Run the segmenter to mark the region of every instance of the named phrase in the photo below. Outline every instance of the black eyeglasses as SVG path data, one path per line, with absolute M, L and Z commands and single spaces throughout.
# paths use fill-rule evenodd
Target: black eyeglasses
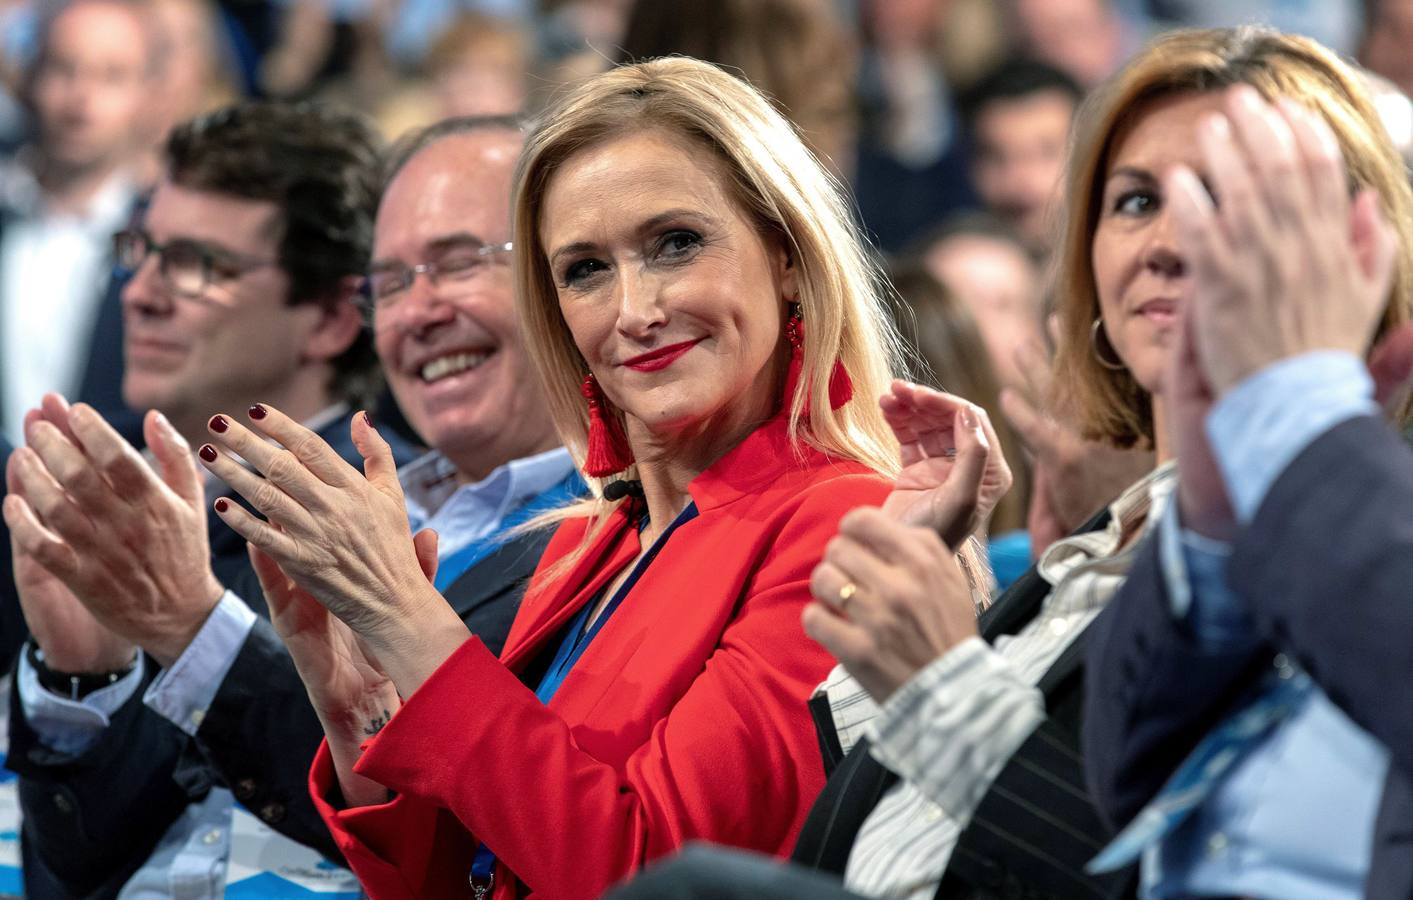
M 504 264 L 514 248 L 511 242 L 488 244 L 477 241 L 464 241 L 446 246 L 434 260 L 410 266 L 399 263 L 388 263 L 374 268 L 363 280 L 363 294 L 373 307 L 384 309 L 396 303 L 410 288 L 419 274 L 424 274 L 433 285 L 470 281 L 494 264 Z
M 158 255 L 158 270 L 167 288 L 176 295 L 191 298 L 200 297 L 211 284 L 220 280 L 233 279 L 259 268 L 278 265 L 278 260 L 253 258 L 213 249 L 195 241 L 179 239 L 160 245 L 142 230 L 128 229 L 114 234 L 113 243 L 116 263 L 123 268 L 135 272 L 152 252 Z

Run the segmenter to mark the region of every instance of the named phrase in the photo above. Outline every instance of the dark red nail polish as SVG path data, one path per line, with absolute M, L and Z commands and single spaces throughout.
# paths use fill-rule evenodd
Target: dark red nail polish
M 211 431 L 218 433 L 225 433 L 228 429 L 228 424 L 225 418 L 220 415 L 213 416 L 208 424 Z
M 265 418 L 267 411 L 263 405 L 258 403 L 251 406 L 248 411 L 249 417 L 254 420 L 259 420 Z
M 199 457 L 209 463 L 214 463 L 218 457 L 217 451 L 211 444 L 203 444 L 199 449 Z
M 214 506 L 215 510 L 219 513 L 225 512 L 229 507 L 229 501 L 225 498 L 219 498 L 215 501 Z
M 376 432 L 377 431 L 377 427 L 369 414 L 365 410 L 362 414 L 365 424 L 371 429 Z

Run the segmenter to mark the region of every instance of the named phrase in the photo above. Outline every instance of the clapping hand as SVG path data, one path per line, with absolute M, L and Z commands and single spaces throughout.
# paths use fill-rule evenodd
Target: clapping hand
M 1012 485 L 1013 476 L 985 410 L 958 397 L 904 381 L 895 381 L 880 401 L 884 416 L 900 443 L 902 468 L 882 510 L 898 522 L 932 529 L 955 551 L 964 540 L 984 526 L 995 507 Z M 982 470 L 974 492 L 969 495 L 945 487 L 955 467 L 979 463 Z M 982 441 L 967 439 L 979 430 Z
M 14 495 L 5 502 L 6 521 L 11 526 L 27 620 L 53 666 L 78 665 L 77 671 L 92 671 L 122 655 L 131 660 L 133 644 L 144 647 L 165 666 L 183 652 L 224 592 L 210 570 L 203 488 L 188 446 L 161 414 L 150 411 L 144 421 L 144 433 L 157 465 L 157 472 L 92 409 L 82 403 L 71 408 L 53 393 L 26 417 L 26 447 L 15 450 L 8 475 Z M 80 614 L 74 601 L 81 602 L 90 616 Z
M 1153 452 L 1140 449 L 1122 449 L 1103 442 L 1088 440 L 1046 405 L 1051 393 L 1051 377 L 1048 356 L 1038 340 L 1023 346 L 1016 354 L 1017 365 L 1025 376 L 1026 390 L 1006 387 L 1000 396 L 1003 410 L 1031 454 L 1033 463 L 1032 490 L 1027 523 L 1034 555 L 1071 533 L 1156 465 Z
M 1171 398 L 1172 431 L 1179 462 L 1178 504 L 1184 525 L 1209 536 L 1229 540 L 1238 526 L 1204 429 L 1208 412 L 1223 393 L 1279 360 L 1318 350 L 1337 350 L 1364 356 L 1390 292 L 1396 236 L 1380 211 L 1377 193 L 1367 188 L 1350 197 L 1346 169 L 1334 134 L 1320 115 L 1285 97 L 1272 106 L 1243 84 L 1227 91 L 1224 113 L 1207 118 L 1199 128 L 1199 141 L 1211 191 L 1223 199 L 1219 208 L 1195 173 L 1181 166 L 1166 174 L 1163 188 L 1171 203 L 1179 247 L 1192 272 L 1194 291 L 1167 376 L 1166 395 Z M 1400 402 L 1413 361 L 1413 332 L 1393 332 L 1369 360 L 1381 401 L 1390 409 Z
M 207 425 L 213 441 L 201 449 L 202 462 L 269 520 L 264 522 L 237 504 L 217 500 L 216 514 L 271 560 L 292 583 L 347 625 L 391 678 L 401 696 L 409 696 L 469 635 L 463 622 L 427 581 L 418 548 L 411 533 L 391 451 L 365 415 L 355 416 L 350 435 L 366 463 L 363 474 L 341 459 L 323 440 L 273 407 L 258 405 L 250 410 L 251 429 L 229 416 L 217 415 Z M 216 449 L 217 443 L 246 462 L 249 469 Z
M 921 669 L 976 632 L 976 608 L 969 579 L 932 520 L 921 526 L 901 521 L 885 509 L 861 508 L 848 512 L 811 577 L 812 603 L 805 608 L 801 621 L 807 634 L 834 655 L 876 701 L 882 703 Z M 947 510 L 941 530 L 965 535 L 988 471 L 995 471 L 989 459 L 994 449 L 978 415 L 957 415 L 952 433 L 957 455 L 938 483 L 926 489 L 928 516 Z

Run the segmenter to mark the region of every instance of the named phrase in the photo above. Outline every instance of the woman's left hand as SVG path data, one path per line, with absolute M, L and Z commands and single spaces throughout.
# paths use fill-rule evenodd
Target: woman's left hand
M 898 380 L 879 401 L 885 417 L 900 444 L 903 468 L 882 510 L 903 524 L 930 528 L 954 550 L 989 519 L 991 512 L 1012 484 L 1013 476 L 985 410 L 954 395 Z M 961 492 L 953 473 L 974 468 L 980 471 L 972 489 Z
M 807 634 L 833 654 L 877 702 L 882 703 L 923 668 L 966 639 L 977 635 L 976 612 L 967 578 L 955 556 L 933 529 L 902 524 L 877 508 L 862 507 L 847 513 L 810 581 L 815 601 L 807 606 L 801 620 Z
M 248 541 L 276 562 L 285 574 L 351 628 L 376 655 L 405 698 L 467 637 L 466 627 L 425 578 L 412 537 L 391 451 L 364 414 L 355 417 L 350 436 L 366 462 L 363 474 L 345 462 L 317 435 L 270 406 L 252 407 L 253 431 L 228 416 L 215 416 L 207 425 L 213 441 L 246 461 L 255 471 L 208 447 L 200 454 L 205 465 L 245 498 L 270 521 L 264 522 L 237 504 L 217 500 L 216 513 Z

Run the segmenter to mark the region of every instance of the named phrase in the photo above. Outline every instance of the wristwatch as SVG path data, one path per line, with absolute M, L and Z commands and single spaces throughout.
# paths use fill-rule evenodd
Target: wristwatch
M 123 669 L 109 672 L 89 673 L 72 673 L 53 670 L 45 664 L 43 651 L 32 641 L 27 645 L 27 660 L 36 673 L 40 685 L 49 692 L 74 701 L 80 700 L 96 690 L 112 685 L 133 671 L 139 661 L 137 656 Z

